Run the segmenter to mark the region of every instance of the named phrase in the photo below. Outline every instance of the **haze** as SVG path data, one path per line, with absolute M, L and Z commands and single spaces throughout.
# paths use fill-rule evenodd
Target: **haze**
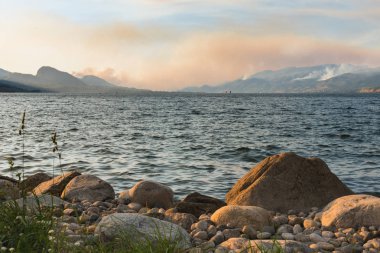
M 380 65 L 380 2 L 375 0 L 321 0 L 317 1 L 305 0 L 286 1 L 274 0 L 240 0 L 236 1 L 218 0 L 148 0 L 130 1 L 80 0 L 74 1 L 44 0 L 26 1 L 16 0 L 12 1 L 0 0 L 0 67 L 8 70 L 34 74 L 39 67 L 49 65 L 78 76 L 93 74 L 115 83 L 138 88 L 146 88 L 156 90 L 175 90 L 191 85 L 216 84 L 248 76 L 258 71 L 268 69 L 277 69 L 289 66 L 306 66 L 329 63 L 347 63 L 374 66 Z

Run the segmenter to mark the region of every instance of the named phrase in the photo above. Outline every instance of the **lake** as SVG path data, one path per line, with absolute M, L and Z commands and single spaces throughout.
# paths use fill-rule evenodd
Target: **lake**
M 380 192 L 380 95 L 301 95 L 215 94 L 151 93 L 153 94 L 127 95 L 22 94 L 0 94 L 0 170 L 3 175 L 14 176 L 22 165 L 22 136 L 18 135 L 22 110 L 26 110 L 25 157 L 25 175 L 43 171 L 52 174 L 54 165 L 54 174 L 75 169 L 83 173 L 91 173 L 111 183 L 117 192 L 132 186 L 141 179 L 154 180 L 170 186 L 175 192 L 175 198 L 181 198 L 194 191 L 224 199 L 225 194 L 237 180 L 266 156 L 291 151 L 303 156 L 315 156 L 324 160 L 335 174 L 355 192 Z M 62 154 L 61 169 L 56 154 L 52 152 L 53 145 L 50 139 L 52 131 L 57 131 L 58 145 Z M 15 159 L 15 170 L 11 171 L 6 160 L 10 156 Z

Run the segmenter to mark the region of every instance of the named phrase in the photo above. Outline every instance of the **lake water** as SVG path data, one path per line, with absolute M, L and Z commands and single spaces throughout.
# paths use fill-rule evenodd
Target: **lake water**
M 25 162 L 25 175 L 43 171 L 51 174 L 58 161 L 53 152 L 50 137 L 53 130 L 57 130 L 59 147 L 62 153 L 62 167 L 63 171 L 75 169 L 83 173 L 90 173 L 106 180 L 112 184 L 117 192 L 130 187 L 141 179 L 151 179 L 166 184 L 174 190 L 176 198 L 181 198 L 187 194 L 196 191 L 223 199 L 225 194 L 238 179 L 257 163 L 267 156 L 283 152 L 293 151 L 303 156 L 315 156 L 323 159 L 334 173 L 352 189 L 357 192 L 380 192 L 380 95 L 355 95 L 351 96 L 325 95 L 244 95 L 235 94 L 221 95 L 175 94 L 158 94 L 117 96 L 103 95 L 23 94 L 0 94 L 0 173 L 4 175 L 14 175 L 16 171 L 10 171 L 5 157 L 14 156 L 16 169 L 22 165 L 22 138 L 18 133 L 22 111 L 26 109 Z M 60 169 L 56 168 L 55 173 L 59 173 Z

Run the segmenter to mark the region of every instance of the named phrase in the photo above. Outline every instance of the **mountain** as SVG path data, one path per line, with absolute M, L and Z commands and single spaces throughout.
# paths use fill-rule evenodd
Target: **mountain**
M 189 87 L 180 91 L 191 92 L 222 93 L 231 91 L 234 93 L 304 93 L 315 92 L 338 93 L 352 93 L 359 92 L 364 88 L 374 88 L 380 86 L 380 69 L 374 69 L 363 66 L 359 66 L 347 64 L 327 64 L 318 66 L 304 67 L 290 67 L 274 71 L 270 70 L 259 72 L 251 76 L 214 86 L 205 85 L 200 87 Z
M 0 80 L 2 83 L 2 89 L 7 90 L 20 91 L 30 90 L 44 92 L 55 92 L 78 93 L 130 93 L 149 92 L 151 91 L 124 87 L 114 85 L 96 76 L 87 76 L 80 78 L 78 78 L 66 72 L 61 71 L 51 67 L 45 66 L 39 69 L 36 75 L 9 72 L 2 69 L 0 69 Z
M 115 85 L 110 83 L 105 80 L 95 76 L 91 75 L 86 75 L 81 78 L 81 82 L 82 81 L 87 84 L 96 87 L 101 87 L 105 88 L 116 87 Z

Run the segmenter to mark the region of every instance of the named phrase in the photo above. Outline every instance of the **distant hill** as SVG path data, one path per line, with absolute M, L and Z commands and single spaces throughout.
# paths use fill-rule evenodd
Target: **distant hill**
M 0 80 L 2 83 L 3 90 L 12 90 L 15 92 L 21 92 L 26 90 L 30 90 L 44 92 L 56 92 L 79 93 L 126 93 L 147 92 L 151 91 L 124 87 L 115 85 L 108 82 L 107 81 L 95 76 L 85 76 L 81 78 L 78 78 L 66 72 L 61 71 L 51 67 L 45 66 L 39 69 L 36 75 L 9 72 L 0 68 Z
M 353 93 L 360 92 L 364 88 L 374 88 L 380 86 L 380 69 L 373 69 L 363 66 L 358 66 L 346 64 L 328 64 L 309 67 L 293 67 L 281 69 L 276 71 L 268 70 L 257 73 L 249 77 L 240 79 L 215 86 L 206 85 L 199 87 L 190 87 L 180 90 L 186 92 L 192 92 L 221 93 L 230 91 L 234 93 L 304 93 L 315 92 L 338 93 Z
M 31 86 L 29 86 L 13 82 L 5 80 L 0 80 L 0 92 L 44 92 L 45 90 Z

